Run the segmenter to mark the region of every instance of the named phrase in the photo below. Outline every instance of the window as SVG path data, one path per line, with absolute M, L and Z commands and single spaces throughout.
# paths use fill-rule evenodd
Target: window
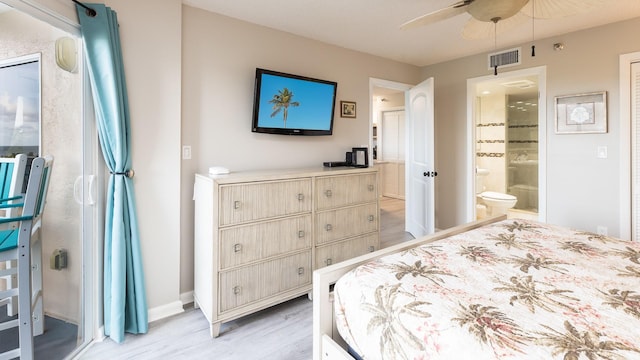
M 26 154 L 31 158 L 40 155 L 41 80 L 40 53 L 6 60 L 0 60 L 0 157 L 12 157 L 20 153 Z

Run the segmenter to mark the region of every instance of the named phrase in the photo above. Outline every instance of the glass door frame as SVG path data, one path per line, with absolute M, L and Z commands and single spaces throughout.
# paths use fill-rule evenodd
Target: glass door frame
M 79 23 L 54 12 L 37 3 L 25 0 L 0 0 L 0 1 L 16 10 L 40 20 L 68 33 L 77 39 L 78 51 L 79 71 L 82 78 L 82 94 L 81 105 L 82 127 L 80 136 L 82 136 L 82 176 L 81 196 L 79 200 L 82 204 L 81 221 L 82 261 L 81 300 L 81 319 L 78 324 L 78 333 L 82 335 L 82 342 L 65 358 L 73 358 L 85 349 L 94 339 L 103 337 L 101 314 L 102 302 L 101 277 L 100 270 L 102 266 L 102 234 L 104 234 L 103 216 L 104 210 L 104 186 L 105 170 L 101 159 L 93 109 L 91 92 L 87 69 L 83 60 L 83 47 Z

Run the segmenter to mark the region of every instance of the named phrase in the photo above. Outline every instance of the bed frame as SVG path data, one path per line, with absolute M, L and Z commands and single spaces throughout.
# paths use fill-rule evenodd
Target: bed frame
M 333 308 L 333 298 L 332 285 L 343 275 L 358 266 L 377 258 L 438 240 L 506 219 L 505 214 L 461 225 L 413 240 L 405 242 L 317 270 L 313 274 L 313 360 L 354 360 L 346 351 L 346 345 L 336 330 Z

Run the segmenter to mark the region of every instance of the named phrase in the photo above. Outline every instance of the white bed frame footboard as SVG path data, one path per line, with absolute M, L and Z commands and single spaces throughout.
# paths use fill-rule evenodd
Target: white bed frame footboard
M 431 242 L 471 230 L 489 224 L 506 219 L 505 214 L 457 226 L 423 237 L 402 243 L 314 271 L 313 276 L 313 360 L 354 360 L 346 351 L 346 345 L 336 330 L 333 308 L 333 294 L 330 288 L 340 277 L 354 268 L 379 257 L 413 248 L 419 245 Z

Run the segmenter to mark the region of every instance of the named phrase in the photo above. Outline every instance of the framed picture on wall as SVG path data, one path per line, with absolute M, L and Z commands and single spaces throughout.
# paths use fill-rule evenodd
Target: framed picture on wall
M 355 102 L 347 101 L 340 101 L 341 113 L 341 117 L 348 118 L 355 118 L 356 116 L 356 104 Z
M 599 92 L 555 97 L 555 112 L 556 134 L 562 134 L 593 133 L 607 133 L 607 95 L 605 91 Z
M 0 157 L 13 157 L 17 154 L 23 153 L 31 158 L 40 155 L 41 103 L 41 55 L 38 53 L 4 60 L 0 60 Z

